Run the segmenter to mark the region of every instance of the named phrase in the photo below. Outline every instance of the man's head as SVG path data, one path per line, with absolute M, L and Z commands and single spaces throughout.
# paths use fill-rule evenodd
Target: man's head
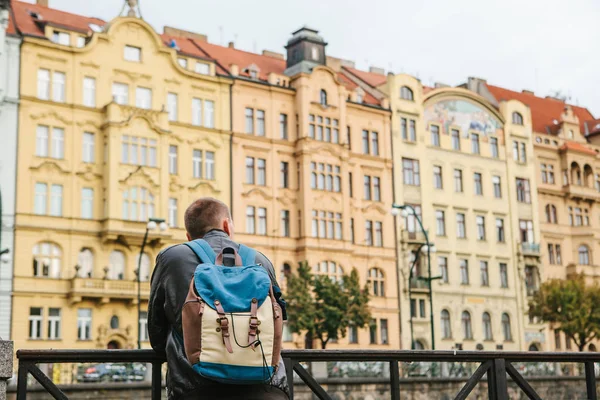
M 184 219 L 188 240 L 193 240 L 201 238 L 208 232 L 213 229 L 218 229 L 223 231 L 233 238 L 233 232 L 234 230 L 230 212 L 226 204 L 214 198 L 205 197 L 194 201 L 187 209 L 185 213 Z

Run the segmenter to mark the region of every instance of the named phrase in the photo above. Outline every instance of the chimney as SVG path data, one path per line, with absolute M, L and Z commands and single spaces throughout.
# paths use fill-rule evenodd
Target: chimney
M 49 7 L 49 0 L 36 0 L 36 4 L 41 6 L 48 7 Z
M 534 96 L 534 92 L 530 90 L 524 89 L 522 91 L 523 94 L 526 94 Z
M 167 35 L 184 38 L 198 40 L 198 41 L 207 42 L 207 36 L 202 34 L 187 31 L 172 27 L 168 26 L 165 26 L 163 32 Z
M 231 41 L 228 43 L 228 47 L 234 49 L 235 47 L 234 43 L 235 42 Z
M 385 75 L 385 69 L 378 67 L 371 66 L 369 69 L 369 72 L 372 73 L 383 75 Z
M 267 50 L 263 50 L 262 55 L 274 58 L 281 60 L 283 60 L 285 59 L 283 54 Z

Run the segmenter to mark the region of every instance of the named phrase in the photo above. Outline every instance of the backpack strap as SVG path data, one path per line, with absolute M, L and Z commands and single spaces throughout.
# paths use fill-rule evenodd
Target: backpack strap
M 201 239 L 196 240 L 185 243 L 193 252 L 197 255 L 201 262 L 210 263 L 214 264 L 216 259 L 216 255 L 214 251 L 211 247 L 205 240 Z
M 238 254 L 242 260 L 242 262 L 243 266 L 247 266 L 255 264 L 256 252 L 257 251 L 253 249 L 242 244 L 239 244 Z

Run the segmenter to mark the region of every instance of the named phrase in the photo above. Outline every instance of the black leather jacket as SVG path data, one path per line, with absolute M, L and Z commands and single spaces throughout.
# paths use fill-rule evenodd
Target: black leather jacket
M 232 399 L 236 398 L 251 399 L 287 399 L 288 389 L 285 367 L 282 360 L 270 385 L 225 385 L 203 378 L 193 370 L 185 355 L 181 325 L 181 310 L 189 289 L 189 284 L 199 260 L 190 248 L 181 244 L 167 248 L 158 254 L 156 261 L 156 267 L 152 275 L 148 312 L 148 328 L 151 345 L 156 352 L 166 355 L 168 368 L 167 377 L 167 396 L 169 400 L 180 399 Z M 225 247 L 232 247 L 237 250 L 239 245 L 231 240 L 225 232 L 218 230 L 212 230 L 203 237 L 217 254 Z M 262 254 L 257 252 L 255 262 L 263 265 L 267 271 L 274 286 L 278 287 L 272 263 Z

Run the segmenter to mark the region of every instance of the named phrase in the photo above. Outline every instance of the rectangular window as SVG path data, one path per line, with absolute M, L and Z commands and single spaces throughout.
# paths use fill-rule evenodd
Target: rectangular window
M 341 213 L 336 213 L 335 222 L 335 239 L 338 240 L 342 240 L 343 238 L 343 232 L 342 217 Z
M 254 109 L 250 108 L 246 108 L 245 111 L 245 133 L 250 134 L 254 134 Z
M 288 121 L 287 114 L 286 114 L 281 113 L 280 116 L 279 120 L 280 124 L 280 139 L 288 140 Z
M 497 198 L 502 198 L 501 181 L 501 180 L 500 176 L 493 176 L 492 179 L 494 191 L 494 197 Z
M 91 309 L 87 308 L 78 309 L 77 324 L 77 336 L 78 340 L 91 340 L 92 311 Z
M 554 170 L 554 166 L 552 165 L 548 165 L 548 183 L 550 184 L 554 184 L 555 182 Z M 596 185 L 598 190 L 599 185 L 598 184 L 600 183 L 598 179 L 598 174 L 597 176 Z
M 534 240 L 533 222 L 530 220 L 519 220 L 519 226 L 521 243 L 534 243 L 535 238 Z
M 124 59 L 127 61 L 137 62 L 141 62 L 141 48 L 132 46 L 126 45 L 124 49 Z
M 369 328 L 370 344 L 377 344 L 377 322 L 374 318 L 370 323 Z
M 206 151 L 205 154 L 205 168 L 206 174 L 205 179 L 210 180 L 214 180 L 215 178 L 215 153 L 211 151 Z
M 256 115 L 257 131 L 257 135 L 260 136 L 265 136 L 266 132 L 265 121 L 265 111 L 261 110 L 257 110 Z
M 50 71 L 46 69 L 39 69 L 37 76 L 38 81 L 37 84 L 37 97 L 42 100 L 50 100 Z
M 411 211 L 407 217 L 405 219 L 405 226 L 408 232 L 413 234 L 417 231 L 418 227 L 418 224 L 416 216 L 418 216 L 422 221 L 422 213 L 421 206 L 419 205 L 411 205 L 414 209 L 414 214 L 411 209 Z
M 62 45 L 67 46 L 71 45 L 70 44 L 70 34 L 65 32 L 55 31 L 54 30 L 52 38 L 52 42 Z
M 426 311 L 425 304 L 425 300 L 421 299 L 419 299 L 419 314 L 420 318 L 426 318 Z
M 499 263 L 500 281 L 501 288 L 508 288 L 508 271 L 507 264 L 505 263 Z
M 86 132 L 83 133 L 82 148 L 82 161 L 86 163 L 93 163 L 95 160 L 95 137 L 94 133 Z
M 47 184 L 43 183 L 36 183 L 35 187 L 34 208 L 34 213 L 38 215 L 45 215 L 47 212 Z
M 555 346 L 556 350 L 560 350 L 561 348 L 561 339 L 560 330 L 555 330 L 554 333 Z
M 117 83 L 115 82 L 112 86 L 112 94 L 114 102 L 118 104 L 124 105 L 128 104 L 129 86 L 126 84 L 121 83 Z
M 383 237 L 382 222 L 376 221 L 375 224 L 375 246 L 378 247 L 383 247 Z
M 369 139 L 369 133 L 367 130 L 363 130 L 362 133 L 362 150 L 363 154 L 368 154 L 370 153 L 369 148 L 370 150 Z
M 210 100 L 205 100 L 204 103 L 204 126 L 208 128 L 214 128 L 215 126 L 215 122 L 214 113 L 215 115 L 214 101 Z
M 47 157 L 49 153 L 49 126 L 38 125 L 36 131 L 36 155 L 42 157 Z
M 170 227 L 177 227 L 178 213 L 178 202 L 176 198 L 169 198 L 168 213 L 168 222 Z
M 483 216 L 476 216 L 477 234 L 477 240 L 483 241 L 486 240 L 485 218 L 484 216 Z
M 354 218 L 351 218 L 350 221 L 350 225 L 351 243 L 354 244 L 355 244 L 355 229 Z
M 409 185 L 420 186 L 420 179 L 419 162 L 420 161 L 406 158 L 403 158 L 403 172 L 404 184 Z
M 464 259 L 460 259 L 459 261 L 461 280 L 461 284 L 469 284 L 468 260 Z
M 378 132 L 371 132 L 371 149 L 372 155 L 377 156 L 379 155 L 379 149 Z
M 454 184 L 455 192 L 459 192 L 457 193 L 463 192 L 462 172 L 462 170 L 456 169 L 454 171 Z
M 513 152 L 513 160 L 515 161 L 519 161 L 519 144 L 517 141 L 513 141 L 513 148 L 512 146 Z
M 86 41 L 86 37 L 82 36 L 78 36 L 77 39 L 76 46 L 77 48 L 81 48 L 85 47 Z
M 169 173 L 175 176 L 178 172 L 178 147 L 174 145 L 170 145 L 169 148 Z
M 52 131 L 51 157 L 57 159 L 64 159 L 64 129 L 60 128 L 53 128 Z
M 447 257 L 443 257 L 441 256 L 439 257 L 438 258 L 438 262 L 439 272 L 441 277 L 441 281 L 444 283 L 448 283 L 449 281 L 448 266 L 448 261 Z
M 386 319 L 380 319 L 380 328 L 381 344 L 388 344 L 388 320 Z
M 202 124 L 203 115 L 202 111 L 202 100 L 197 98 L 193 98 L 192 101 L 192 125 L 197 126 L 201 126 Z
M 490 140 L 490 153 L 492 158 L 499 158 L 498 139 L 493 137 L 491 137 Z
M 504 220 L 501 218 L 496 218 L 496 225 L 497 241 L 501 243 L 505 243 L 505 235 Z
M 267 233 L 267 215 L 266 208 L 258 208 L 258 227 L 257 234 L 262 235 L 266 235 Z
M 416 121 L 411 119 L 410 121 L 409 119 L 409 140 L 413 142 L 417 141 L 416 140 Z
M 372 178 L 373 182 L 373 200 L 376 201 L 381 201 L 381 191 L 380 178 L 378 177 L 374 177 Z
M 517 201 L 523 203 L 531 203 L 531 197 L 529 181 L 528 179 L 516 178 Z
M 96 79 L 92 77 L 84 77 L 83 84 L 83 105 L 89 107 L 96 107 Z
M 177 59 L 178 64 L 182 67 L 182 68 L 187 69 L 188 65 L 188 60 L 185 58 L 181 58 L 181 57 Z
M 257 184 L 263 186 L 267 185 L 266 184 L 266 160 L 264 159 L 257 159 Z
M 52 90 L 53 94 L 53 100 L 57 102 L 65 102 L 65 90 L 66 78 L 65 73 L 61 72 L 56 72 L 56 70 L 53 74 Z
M 431 138 L 431 144 L 436 147 L 440 147 L 440 140 L 439 127 L 436 125 L 432 125 L 430 126 Z
M 42 330 L 43 312 L 42 308 L 38 307 L 31 307 L 29 317 L 29 339 L 42 339 Z
M 489 279 L 488 266 L 488 262 L 486 261 L 480 261 L 481 284 L 481 286 L 489 286 Z
M 60 339 L 61 335 L 61 309 L 57 308 L 49 308 L 48 321 L 48 328 L 47 332 L 48 336 L 48 339 L 53 340 Z
M 372 221 L 368 220 L 365 223 L 365 244 L 369 246 L 373 245 L 373 225 Z
M 548 256 L 549 264 L 552 264 L 550 265 L 556 264 L 555 257 L 554 249 L 554 245 L 552 244 L 548 244 L 548 250 L 549 258 Z
M 556 263 L 559 265 L 563 264 L 562 263 L 561 249 L 561 245 L 560 244 L 556 244 L 555 247 L 556 259 Z
M 460 136 L 459 131 L 455 129 L 451 129 L 451 133 L 452 145 L 453 150 L 459 150 L 461 149 L 460 140 Z
M 434 166 L 433 168 L 434 180 L 433 178 L 434 184 L 434 188 L 437 189 L 443 189 L 443 185 L 442 168 L 441 166 Z
M 136 87 L 136 107 L 143 109 L 152 109 L 152 90 L 148 88 L 142 87 Z
M 51 187 L 50 210 L 50 216 L 62 216 L 62 209 L 63 189 L 62 185 L 53 184 Z
M 364 177 L 364 199 L 367 200 L 371 200 L 372 196 L 371 195 L 371 177 L 366 175 Z
M 202 177 L 202 151 L 200 150 L 193 150 L 193 160 L 192 158 L 193 166 L 193 177 L 196 178 L 201 179 Z
M 354 325 L 350 325 L 348 328 L 348 339 L 350 344 L 357 344 L 358 342 L 358 328 Z
M 147 311 L 142 311 L 140 312 L 139 323 L 139 327 L 138 325 L 140 341 L 147 341 L 149 340 L 148 329 L 148 315 Z
M 82 188 L 81 193 L 81 218 L 86 219 L 93 219 L 93 205 L 94 193 L 92 188 Z
M 169 92 L 167 96 L 167 102 L 169 118 L 170 121 L 176 121 L 178 118 L 178 95 L 174 93 Z
M 280 162 L 280 184 L 282 188 L 289 188 L 289 163 L 287 162 Z
M 255 207 L 249 206 L 248 206 L 246 210 L 246 233 L 250 234 L 254 234 L 256 233 L 255 222 Z
M 466 238 L 465 216 L 465 214 L 461 213 L 457 213 L 456 215 L 457 231 L 457 237 L 460 238 Z
M 527 162 L 526 149 L 526 144 L 523 142 L 521 142 L 520 145 L 519 160 L 521 163 L 525 163 Z
M 436 210 L 436 234 L 439 236 L 444 236 L 446 235 L 445 226 L 445 215 L 444 211 L 440 210 Z
M 417 304 L 416 299 L 410 299 L 410 316 L 414 318 L 417 317 L 416 304 Z
M 209 75 L 210 73 L 210 68 L 209 64 L 200 62 L 197 62 L 195 66 L 195 72 L 200 74 Z
M 474 173 L 474 194 L 477 195 L 483 195 L 482 182 L 482 177 L 481 173 Z
M 352 198 L 353 196 L 353 176 L 352 172 L 349 172 L 349 176 L 348 180 L 349 184 L 349 197 Z
M 408 120 L 405 118 L 401 118 L 400 121 L 401 127 L 401 131 L 402 139 L 405 140 L 409 140 L 408 135 Z
M 290 237 L 290 214 L 289 210 L 282 210 L 281 213 L 281 236 L 286 237 Z
M 480 154 L 479 135 L 477 134 L 472 133 L 470 136 L 471 136 L 471 141 L 472 153 L 475 154 Z
M 246 183 L 249 184 L 253 184 L 255 183 L 254 162 L 254 158 L 252 157 L 246 157 Z

